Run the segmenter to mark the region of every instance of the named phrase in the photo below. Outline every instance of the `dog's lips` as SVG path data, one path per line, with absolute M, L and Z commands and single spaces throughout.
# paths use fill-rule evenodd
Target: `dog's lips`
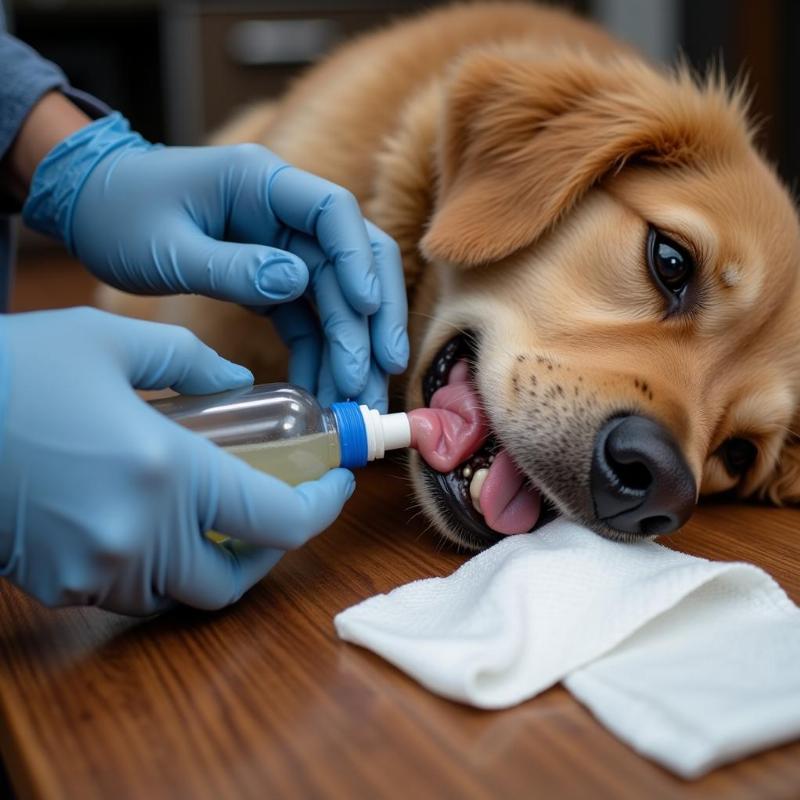
M 424 377 L 424 391 L 427 407 L 411 412 L 412 442 L 434 473 L 436 487 L 447 496 L 442 498 L 462 526 L 467 522 L 472 533 L 497 539 L 497 534 L 512 534 L 530 531 L 539 520 L 542 504 L 541 495 L 498 442 L 483 411 L 481 399 L 472 376 L 472 354 L 468 338 L 458 336 L 444 346 Z

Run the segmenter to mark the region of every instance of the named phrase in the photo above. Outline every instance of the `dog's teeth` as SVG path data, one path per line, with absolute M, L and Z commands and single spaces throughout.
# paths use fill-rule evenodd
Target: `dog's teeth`
M 466 479 L 470 479 L 472 476 L 472 468 L 468 465 L 462 469 L 462 476 Z
M 476 470 L 470 484 L 470 496 L 473 506 L 478 513 L 482 513 L 479 502 L 480 494 L 483 485 L 489 472 L 490 471 L 486 468 Z

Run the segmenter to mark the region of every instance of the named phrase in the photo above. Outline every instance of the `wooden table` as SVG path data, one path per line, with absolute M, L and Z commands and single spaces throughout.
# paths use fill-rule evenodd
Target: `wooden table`
M 154 621 L 136 621 L 89 609 L 46 611 L 0 580 L 0 749 L 19 797 L 87 799 L 96 798 L 348 798 L 616 798 L 714 798 L 800 798 L 800 743 L 778 748 L 719 770 L 695 783 L 684 783 L 621 745 L 560 687 L 508 711 L 482 712 L 434 697 L 373 654 L 336 640 L 331 619 L 336 612 L 366 597 L 417 578 L 450 573 L 466 558 L 443 545 L 410 510 L 402 466 L 390 463 L 371 467 L 360 474 L 358 491 L 335 526 L 305 548 L 291 554 L 235 607 L 215 614 L 179 612 Z M 670 541 L 673 547 L 710 558 L 747 560 L 766 568 L 800 603 L 800 511 L 712 505 L 700 509 L 686 529 Z M 15 311 L 90 302 L 95 282 L 69 258 L 48 254 L 23 264 L 14 296 Z
M 412 520 L 401 465 L 389 463 L 363 470 L 355 497 L 336 526 L 301 550 L 289 554 L 268 577 L 235 607 L 218 613 L 177 612 L 157 620 L 137 621 L 90 609 L 46 611 L 7 585 L 0 590 L 0 712 L 2 716 L 2 751 L 18 795 L 49 798 L 233 798 L 243 797 L 426 798 L 567 797 L 616 798 L 797 798 L 800 794 L 800 743 L 782 747 L 720 770 L 695 783 L 685 783 L 638 756 L 614 738 L 560 687 L 513 709 L 499 712 L 481 712 L 435 697 L 371 653 L 336 640 L 332 615 L 359 600 L 416 578 L 449 573 L 466 558 L 441 545 L 419 517 Z M 677 548 L 712 558 L 743 558 L 767 568 L 800 601 L 800 511 L 712 506 L 701 509 L 686 530 L 672 540 Z

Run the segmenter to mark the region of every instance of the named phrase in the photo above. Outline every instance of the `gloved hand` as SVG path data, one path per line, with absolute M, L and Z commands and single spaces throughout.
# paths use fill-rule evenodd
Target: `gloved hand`
M 251 373 L 223 359 L 183 328 L 118 317 L 91 309 L 56 311 L 0 316 L 0 573 L 47 605 L 94 604 L 122 613 L 149 614 L 178 602 L 208 610 L 231 603 L 268 572 L 286 549 L 297 547 L 333 522 L 355 486 L 352 473 L 335 468 L 320 479 L 294 488 L 263 473 L 162 416 L 134 393 L 133 388 L 172 388 L 185 393 L 211 393 L 251 383 Z M 220 547 L 203 536 L 210 528 L 241 540 Z
M 362 217 L 354 197 L 343 188 L 288 165 L 270 151 L 258 145 L 186 148 L 154 146 L 132 131 L 118 113 L 96 121 L 65 139 L 42 160 L 35 173 L 23 212 L 29 226 L 58 237 L 99 279 L 126 291 L 151 294 L 198 293 L 261 309 L 288 303 L 271 317 L 292 351 L 290 380 L 316 393 L 321 379 L 325 402 L 349 396 L 384 410 L 386 403 L 386 373 L 402 372 L 408 361 L 407 306 L 399 250 L 392 239 Z

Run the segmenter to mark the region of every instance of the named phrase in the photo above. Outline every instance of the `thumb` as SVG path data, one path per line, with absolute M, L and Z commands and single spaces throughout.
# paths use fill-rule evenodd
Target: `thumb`
M 156 389 L 171 388 L 183 394 L 207 394 L 245 386 L 253 384 L 253 375 L 248 369 L 221 357 L 186 328 L 170 325 L 107 315 L 113 326 L 116 342 L 123 352 L 124 371 L 132 386 L 138 389 Z
M 202 608 L 218 608 L 233 602 L 268 572 L 286 550 L 298 547 L 334 522 L 355 487 L 353 474 L 341 468 L 331 470 L 319 479 L 294 487 L 249 466 L 246 462 L 190 432 L 177 430 L 175 442 L 181 441 L 183 445 L 174 449 L 184 461 L 178 467 L 199 465 L 201 474 L 207 476 L 206 482 L 200 481 L 196 497 L 198 520 L 202 530 L 212 529 L 235 539 L 220 546 L 199 535 L 193 535 L 188 541 L 189 549 L 178 568 L 167 575 L 166 595 L 183 603 Z
M 245 305 L 262 306 L 291 301 L 301 296 L 305 291 L 309 278 L 308 268 L 302 259 L 289 252 L 264 245 L 227 242 L 217 240 L 192 227 L 184 231 L 175 242 L 169 257 L 175 286 L 173 290 L 204 295 Z
M 352 472 L 342 468 L 332 469 L 317 480 L 291 486 L 270 475 L 260 472 L 238 458 L 218 448 L 213 448 L 219 482 L 216 495 L 216 506 L 211 512 L 210 527 L 219 532 L 254 545 L 265 546 L 286 550 L 297 548 L 333 523 L 356 487 Z M 211 446 L 206 442 L 201 442 L 210 450 Z M 195 460 L 202 456 L 197 452 Z

